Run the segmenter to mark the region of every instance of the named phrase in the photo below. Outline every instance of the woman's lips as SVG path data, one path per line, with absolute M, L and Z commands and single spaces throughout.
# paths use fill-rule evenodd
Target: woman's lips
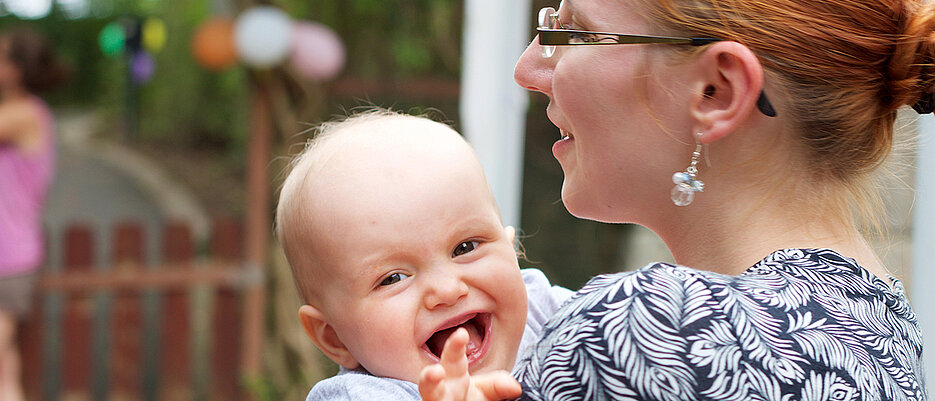
M 553 156 L 557 159 L 560 159 L 563 154 L 567 152 L 567 150 L 571 145 L 574 140 L 574 136 L 566 130 L 560 129 L 560 139 L 553 144 L 552 149 Z

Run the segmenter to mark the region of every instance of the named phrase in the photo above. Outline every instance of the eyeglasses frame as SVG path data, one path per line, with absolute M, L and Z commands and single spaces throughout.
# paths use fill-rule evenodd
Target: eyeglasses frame
M 673 37 L 646 35 L 624 34 L 566 29 L 557 29 L 537 28 L 540 45 L 555 46 L 596 45 L 639 44 L 650 44 L 654 43 L 667 44 L 681 44 L 695 46 L 701 46 L 720 41 L 722 39 L 708 38 L 695 38 Z M 574 43 L 569 41 L 572 34 L 580 34 L 609 36 L 616 37 L 616 42 L 586 42 Z
M 695 38 L 613 33 L 579 30 L 543 28 L 539 26 L 537 30 L 540 46 L 572 46 L 595 45 L 642 44 L 673 44 L 697 46 L 706 45 L 723 40 L 715 38 Z M 766 96 L 765 91 L 761 90 L 756 103 L 758 110 L 768 117 L 775 117 L 777 114 L 771 103 Z M 597 42 L 584 42 L 574 43 L 570 41 L 571 34 L 598 35 L 612 37 L 616 37 L 616 41 L 612 42 L 601 41 Z M 564 26 L 558 18 L 558 12 L 550 13 L 545 17 L 554 19 L 558 26 Z M 551 7 L 546 7 L 540 10 L 540 20 L 543 13 L 548 9 L 555 9 Z M 550 58 L 552 54 L 547 56 L 543 53 L 543 57 Z

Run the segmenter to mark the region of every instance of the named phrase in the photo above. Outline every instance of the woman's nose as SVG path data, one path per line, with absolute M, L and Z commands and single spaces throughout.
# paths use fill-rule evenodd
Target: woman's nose
M 514 69 L 514 79 L 518 85 L 528 90 L 540 92 L 550 96 L 551 82 L 551 68 L 550 59 L 543 58 L 540 46 L 538 42 L 538 35 L 533 40 L 526 48 L 520 57 Z
M 428 309 L 454 305 L 467 295 L 469 289 L 467 285 L 461 278 L 454 275 L 445 275 L 439 274 L 427 281 L 427 289 L 424 296 L 425 304 Z

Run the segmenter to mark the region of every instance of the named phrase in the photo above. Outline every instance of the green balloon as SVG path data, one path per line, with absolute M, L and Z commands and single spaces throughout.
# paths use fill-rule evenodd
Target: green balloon
M 126 38 L 126 34 L 122 26 L 116 22 L 111 22 L 102 29 L 99 35 L 99 45 L 103 53 L 108 56 L 116 56 L 121 54 L 124 49 Z

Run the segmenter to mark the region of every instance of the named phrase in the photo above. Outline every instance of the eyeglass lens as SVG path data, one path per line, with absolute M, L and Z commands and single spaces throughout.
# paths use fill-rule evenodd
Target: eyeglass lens
M 538 18 L 538 27 L 544 29 L 560 29 L 560 23 L 557 11 L 551 7 L 544 7 L 539 11 Z M 541 48 L 542 55 L 545 59 L 551 57 L 555 52 L 557 46 L 551 45 L 542 45 Z

